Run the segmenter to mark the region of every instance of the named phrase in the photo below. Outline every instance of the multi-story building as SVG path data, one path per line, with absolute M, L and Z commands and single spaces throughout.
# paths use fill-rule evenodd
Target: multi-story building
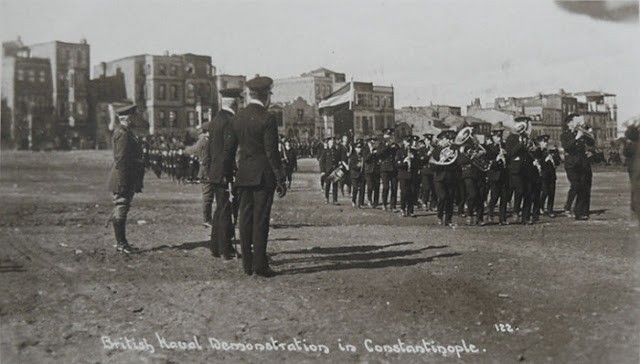
M 165 55 L 138 55 L 103 63 L 97 67 L 94 74 L 99 72 L 105 76 L 112 76 L 119 72 L 124 75 L 127 98 L 135 103 L 141 112 L 145 134 L 170 133 L 182 133 L 196 128 L 217 112 L 218 104 L 217 90 L 214 79 L 215 73 L 209 56 L 191 54 L 177 55 Z
M 298 140 L 306 140 L 313 137 L 315 134 L 316 111 L 317 109 L 315 105 L 310 104 L 300 96 L 298 99 L 288 103 L 277 103 L 275 108 L 270 108 L 270 111 L 280 112 L 281 116 L 278 120 L 278 130 L 279 134 L 284 135 L 288 138 L 292 138 Z
M 384 129 L 395 125 L 394 111 L 394 91 L 392 86 L 378 86 L 371 83 L 352 81 L 344 85 L 318 105 L 323 119 L 323 124 L 317 125 L 317 134 L 324 136 L 343 135 L 351 132 L 356 137 L 364 137 L 374 135 L 381 135 Z
M 304 73 L 297 77 L 286 78 L 282 79 L 275 79 L 272 90 L 272 102 L 283 105 L 283 112 L 290 114 L 286 109 L 290 109 L 294 117 L 283 117 L 283 124 L 280 128 L 281 132 L 287 135 L 308 135 L 308 137 L 322 137 L 324 134 L 324 122 L 321 118 L 318 106 L 321 101 L 328 96 L 336 89 L 345 84 L 345 74 L 332 71 L 325 68 L 318 69 Z M 296 115 L 300 109 L 304 109 L 305 116 L 299 119 Z M 310 109 L 303 104 L 312 106 L 313 110 Z M 296 105 L 286 107 L 289 103 Z M 317 129 L 321 134 L 316 134 Z
M 582 113 L 584 114 L 586 123 L 594 129 L 595 138 L 598 146 L 604 146 L 608 145 L 613 141 L 617 139 L 618 128 L 617 121 L 617 112 L 616 95 L 614 94 L 597 91 L 587 91 L 573 94 L 575 95 Z
M 2 64 L 2 100 L 3 108 L 2 113 L 1 130 L 3 142 L 7 143 L 17 149 L 48 149 L 54 147 L 55 129 L 51 67 L 49 59 L 25 57 L 17 54 L 15 56 L 3 57 Z
M 90 71 L 90 47 L 86 40 L 82 39 L 79 43 L 74 43 L 55 41 L 36 44 L 28 46 L 31 57 L 50 59 L 53 91 L 53 99 L 57 132 L 61 138 L 70 142 L 72 147 L 82 148 L 88 146 L 90 142 L 92 131 L 88 116 L 88 102 Z

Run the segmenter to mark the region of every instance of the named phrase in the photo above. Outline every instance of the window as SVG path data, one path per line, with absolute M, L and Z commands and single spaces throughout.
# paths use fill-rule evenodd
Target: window
M 179 98 L 178 91 L 178 87 L 175 85 L 170 85 L 170 91 L 171 99 L 174 100 L 178 100 Z
M 79 116 L 83 116 L 84 114 L 84 105 L 81 103 L 77 103 L 76 105 L 76 109 L 77 113 Z
M 164 127 L 166 124 L 166 113 L 163 111 L 159 111 L 158 113 L 159 125 L 160 127 Z
M 83 56 L 81 51 L 79 50 L 78 50 L 76 55 L 77 61 L 78 64 L 82 64 Z
M 28 81 L 31 82 L 35 82 L 35 71 L 33 70 L 29 70 L 28 73 Z
M 159 66 L 159 74 L 162 75 L 166 75 L 166 66 L 167 65 L 161 64 Z
M 223 90 L 228 88 L 228 81 L 224 80 L 226 81 L 222 81 L 222 88 Z
M 20 69 L 18 69 L 17 72 L 17 77 L 18 81 L 24 81 L 24 70 Z
M 188 122 L 191 127 L 195 126 L 195 113 L 193 111 L 189 111 L 191 112 L 188 112 Z
M 157 97 L 160 100 L 164 100 L 166 97 L 166 87 L 164 84 L 160 84 L 162 85 L 159 85 Z
M 170 67 L 170 75 L 172 76 L 176 76 L 177 74 L 177 66 L 174 64 L 173 63 Z
M 39 81 L 43 83 L 45 82 L 45 72 L 46 71 L 42 70 L 40 71 L 39 72 Z
M 189 74 L 194 74 L 195 72 L 195 68 L 193 64 L 191 63 L 190 63 L 185 67 L 185 71 Z
M 177 116 L 175 111 L 171 111 L 169 112 L 169 116 L 170 126 L 173 127 L 177 127 Z
M 380 98 L 379 96 L 375 96 L 375 107 L 380 107 Z
M 297 109 L 297 113 L 298 121 L 301 122 L 303 121 L 304 115 L 304 109 Z
M 71 59 L 71 54 L 70 50 L 67 49 L 65 52 L 65 56 L 66 56 L 65 58 L 70 61 Z
M 366 104 L 366 95 L 362 94 L 356 94 L 356 105 L 363 106 L 367 105 Z
M 149 75 L 151 74 L 151 66 L 152 65 L 148 64 L 146 66 L 146 74 Z
M 195 98 L 195 87 L 193 84 L 189 83 L 188 85 L 187 83 L 187 98 L 191 99 Z
M 361 121 L 361 117 L 360 116 L 356 116 L 355 121 L 355 128 L 358 132 L 359 131 L 362 129 Z

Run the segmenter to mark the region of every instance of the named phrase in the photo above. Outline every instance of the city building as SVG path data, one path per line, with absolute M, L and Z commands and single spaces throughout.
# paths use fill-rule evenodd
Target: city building
M 534 96 L 526 97 L 509 97 L 497 98 L 490 108 L 483 108 L 477 98 L 467 109 L 467 114 L 488 121 L 486 117 L 488 109 L 509 114 L 513 117 L 524 115 L 532 117 L 532 135 L 549 134 L 554 144 L 560 144 L 560 136 L 566 126 L 563 121 L 570 113 L 579 113 L 584 115 L 587 124 L 593 127 L 596 138 L 596 145 L 600 147 L 606 146 L 617 137 L 617 108 L 614 94 L 595 91 L 572 93 L 568 93 L 561 89 L 558 93 L 548 94 L 540 93 Z
M 365 82 L 352 82 L 347 83 L 321 102 L 319 104 L 319 108 L 322 118 L 322 123 L 316 125 L 317 135 L 326 136 L 337 136 L 352 133 L 356 138 L 377 135 L 381 135 L 383 130 L 389 127 L 393 128 L 395 124 L 394 91 L 392 86 L 380 86 Z
M 52 81 L 52 93 L 57 136 L 64 142 L 69 142 L 68 146 L 61 147 L 85 148 L 92 144 L 92 128 L 88 115 L 88 102 L 90 71 L 90 47 L 86 40 L 82 39 L 79 43 L 56 41 L 28 45 L 30 56 L 36 58 L 44 58 L 50 60 Z
M 20 55 L 10 53 L 9 57 L 3 57 L 2 64 L 2 106 L 1 123 L 2 142 L 16 149 L 50 149 L 54 147 L 55 129 L 51 67 L 49 59 L 25 57 Z
M 218 99 L 215 78 L 215 69 L 211 63 L 211 57 L 193 54 L 175 55 L 165 54 L 163 55 L 139 55 L 127 57 L 108 62 L 103 62 L 94 69 L 94 75 L 115 76 L 118 72 L 124 75 L 126 94 L 126 98 L 136 104 L 143 119 L 141 124 L 144 129 L 144 134 L 156 134 L 181 133 L 192 131 L 211 118 L 218 111 Z
M 325 135 L 324 122 L 320 115 L 318 104 L 335 90 L 345 84 L 345 74 L 332 71 L 325 68 L 321 68 L 304 73 L 297 77 L 274 79 L 271 102 L 282 105 L 284 114 L 283 123 L 279 128 L 280 132 L 286 135 L 296 135 L 300 138 L 307 134 L 307 138 L 316 137 L 321 137 Z M 297 116 L 301 109 L 303 116 Z

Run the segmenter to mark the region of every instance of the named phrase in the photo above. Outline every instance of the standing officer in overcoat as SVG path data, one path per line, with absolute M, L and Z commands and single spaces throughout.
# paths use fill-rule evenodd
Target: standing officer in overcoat
M 243 89 L 233 88 L 220 91 L 221 97 L 221 109 L 209 125 L 209 150 L 207 163 L 209 173 L 208 177 L 213 191 L 213 195 L 216 202 L 216 208 L 213 214 L 211 236 L 211 250 L 214 257 L 222 257 L 226 260 L 233 259 L 231 242 L 233 229 L 229 185 L 233 181 L 234 162 L 226 172 L 224 168 L 225 157 L 224 153 L 225 133 L 232 128 L 232 120 L 238 109 L 238 101 Z
M 277 120 L 268 111 L 273 80 L 268 77 L 256 77 L 246 83 L 249 90 L 249 105 L 237 112 L 232 122 L 232 126 L 225 135 L 224 153 L 225 157 L 224 167 L 225 175 L 230 177 L 236 150 L 239 154 L 237 163 L 236 184 L 240 195 L 239 218 L 241 247 L 244 272 L 249 275 L 255 274 L 266 277 L 274 276 L 275 272 L 270 268 L 266 251 L 269 231 L 269 223 L 274 194 L 276 190 L 280 198 L 284 197 L 287 191 L 284 172 L 278 150 Z
M 118 252 L 129 254 L 137 250 L 128 243 L 126 236 L 126 226 L 127 216 L 134 194 L 142 191 L 145 168 L 144 163 L 142 146 L 139 140 L 130 128 L 133 116 L 137 111 L 136 105 L 130 105 L 115 111 L 120 123 L 113 132 L 113 141 L 114 163 L 110 172 L 108 186 L 113 195 L 114 208 L 110 220 L 113 224 L 117 244 L 116 248 Z

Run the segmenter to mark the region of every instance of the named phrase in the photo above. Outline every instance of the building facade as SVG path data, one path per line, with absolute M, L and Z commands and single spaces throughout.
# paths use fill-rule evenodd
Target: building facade
M 140 55 L 128 57 L 108 62 L 104 62 L 95 69 L 94 74 L 99 73 L 107 77 L 120 73 L 124 76 L 127 98 L 135 103 L 138 107 L 142 117 L 141 127 L 144 134 L 173 134 L 191 131 L 210 119 L 214 115 L 218 108 L 217 90 L 214 77 L 216 72 L 211 63 L 211 57 L 193 54 L 173 55 L 166 53 L 162 55 Z
M 319 135 L 336 136 L 352 133 L 357 138 L 377 135 L 381 135 L 385 128 L 393 128 L 395 124 L 394 91 L 392 86 L 379 86 L 364 82 L 349 82 L 320 103 L 319 107 L 324 123 L 316 126 Z
M 71 148 L 84 148 L 93 143 L 92 138 L 92 129 L 88 115 L 88 105 L 90 70 L 90 47 L 86 40 L 82 39 L 79 43 L 75 43 L 56 41 L 41 43 L 28 46 L 31 57 L 44 58 L 49 59 L 51 66 L 53 93 L 53 101 L 57 133 L 62 140 L 69 141 Z
M 56 133 L 53 100 L 53 86 L 51 70 L 51 65 L 49 59 L 18 56 L 3 57 L 2 68 L 2 102 L 3 108 L 2 113 L 1 130 L 3 142 L 17 149 L 26 149 L 33 150 L 54 148 Z
M 283 108 L 283 125 L 279 127 L 281 133 L 287 135 L 294 135 L 300 138 L 311 138 L 316 137 L 321 138 L 326 135 L 334 135 L 327 130 L 333 130 L 333 125 L 327 125 L 325 130 L 325 122 L 320 114 L 319 105 L 321 101 L 330 95 L 335 90 L 345 84 L 345 74 L 329 70 L 325 68 L 321 68 L 304 73 L 297 77 L 274 79 L 271 102 L 281 104 Z

